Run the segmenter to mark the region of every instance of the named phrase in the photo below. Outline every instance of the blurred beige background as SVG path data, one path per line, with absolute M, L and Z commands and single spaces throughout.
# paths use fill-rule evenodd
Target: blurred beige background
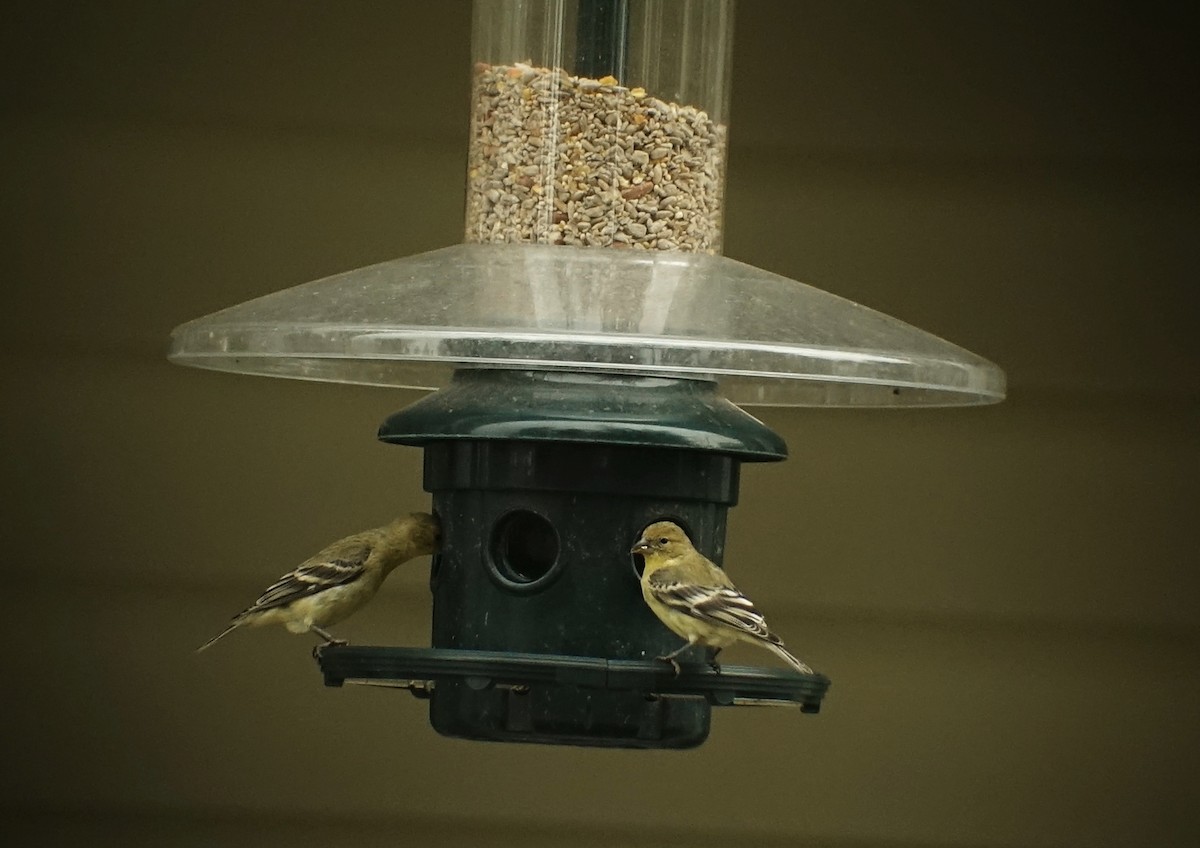
M 777 710 L 718 710 L 710 742 L 694 752 L 621 752 L 475 744 L 437 737 L 420 702 L 390 691 L 323 689 L 305 639 L 274 630 L 237 634 L 199 658 L 191 650 L 280 573 L 330 539 L 422 505 L 419 452 L 375 443 L 375 426 L 416 394 L 204 373 L 167 365 L 164 344 L 174 324 L 282 287 L 460 240 L 470 15 L 467 3 L 131 1 L 10 4 L 0 40 L 0 177 L 4 239 L 2 334 L 5 512 L 3 830 L 23 845 L 548 845 L 1093 846 L 1200 845 L 1200 543 L 1200 343 L 1197 339 L 1197 40 L 1186 3 L 742 2 L 738 12 L 726 253 L 886 311 L 997 361 L 1010 373 L 1011 400 L 991 409 L 904 412 L 760 411 L 792 447 L 787 464 L 748 467 L 729 532 L 728 561 L 798 652 L 835 680 L 824 711 L 815 718 Z M 429 617 L 425 564 L 395 574 L 376 603 L 342 629 L 358 642 L 427 644 Z

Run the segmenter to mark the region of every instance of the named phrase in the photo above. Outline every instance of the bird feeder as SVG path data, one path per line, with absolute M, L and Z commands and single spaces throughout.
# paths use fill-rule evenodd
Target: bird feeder
M 740 463 L 784 460 L 784 441 L 740 407 L 748 405 L 883 407 L 985 404 L 1004 398 L 1004 372 L 980 357 L 887 316 L 815 288 L 721 256 L 733 7 L 729 0 L 475 0 L 465 243 L 304 284 L 186 323 L 173 332 L 171 360 L 204 368 L 295 378 L 438 390 L 382 423 L 381 440 L 424 450 L 424 484 L 443 525 L 443 548 L 432 562 L 433 647 L 330 646 L 318 652 L 326 683 L 363 682 L 404 687 L 430 699 L 431 723 L 441 734 L 476 739 L 626 747 L 690 747 L 707 738 L 712 706 L 771 703 L 817 712 L 829 678 L 773 668 L 707 666 L 701 648 L 684 655 L 681 675 L 656 659 L 680 644 L 643 603 L 629 546 L 645 526 L 662 518 L 678 522 L 707 557 L 721 563 L 728 509 L 737 503 Z

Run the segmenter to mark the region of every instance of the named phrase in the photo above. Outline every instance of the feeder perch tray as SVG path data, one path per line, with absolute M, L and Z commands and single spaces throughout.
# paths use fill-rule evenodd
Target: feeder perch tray
M 702 663 L 682 663 L 678 678 L 667 664 L 658 660 L 626 660 L 560 655 L 465 650 L 326 645 L 313 649 L 327 686 L 339 687 L 348 682 L 408 689 L 420 697 L 436 696 L 437 684 L 448 681 L 462 682 L 473 690 L 508 689 L 513 701 L 541 689 L 577 688 L 643 694 L 647 699 L 686 698 L 702 699 L 714 706 L 798 706 L 803 713 L 817 713 L 831 680 L 823 675 L 747 666 L 724 665 L 719 673 Z

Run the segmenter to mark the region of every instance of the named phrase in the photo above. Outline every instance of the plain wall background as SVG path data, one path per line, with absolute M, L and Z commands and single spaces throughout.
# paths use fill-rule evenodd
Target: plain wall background
M 737 18 L 726 253 L 885 311 L 997 361 L 1010 373 L 1010 401 L 994 408 L 935 411 L 758 410 L 790 443 L 788 463 L 746 467 L 728 538 L 727 563 L 798 653 L 835 680 L 821 716 L 774 710 L 718 710 L 711 740 L 697 751 L 641 753 L 475 744 L 439 738 L 426 724 L 424 704 L 397 692 L 323 689 L 305 639 L 270 630 L 237 634 L 199 658 L 191 651 L 278 575 L 331 539 L 423 505 L 419 451 L 377 444 L 374 428 L 416 393 L 288 382 L 176 369 L 163 359 L 169 329 L 190 318 L 310 279 L 461 240 L 469 61 L 468 3 L 124 2 L 11 4 L 0 37 L 0 177 L 4 281 L 0 328 L 4 402 L 5 708 L 0 807 L 17 844 L 364 845 L 438 839 L 443 845 L 802 844 L 833 846 L 1159 846 L 1200 844 L 1200 578 L 1200 342 L 1197 338 L 1198 40 L 1187 3 L 741 2 Z M 378 601 L 341 629 L 358 643 L 428 644 L 429 607 L 426 562 L 394 574 Z

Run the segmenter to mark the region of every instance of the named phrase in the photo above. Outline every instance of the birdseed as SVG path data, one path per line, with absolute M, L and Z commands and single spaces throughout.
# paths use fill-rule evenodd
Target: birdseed
M 465 237 L 468 243 L 524 242 L 716 253 L 720 252 L 727 127 L 714 122 L 702 109 L 658 99 L 641 88 L 624 88 L 611 75 L 595 80 L 526 64 L 491 65 L 479 63 L 474 78 Z

